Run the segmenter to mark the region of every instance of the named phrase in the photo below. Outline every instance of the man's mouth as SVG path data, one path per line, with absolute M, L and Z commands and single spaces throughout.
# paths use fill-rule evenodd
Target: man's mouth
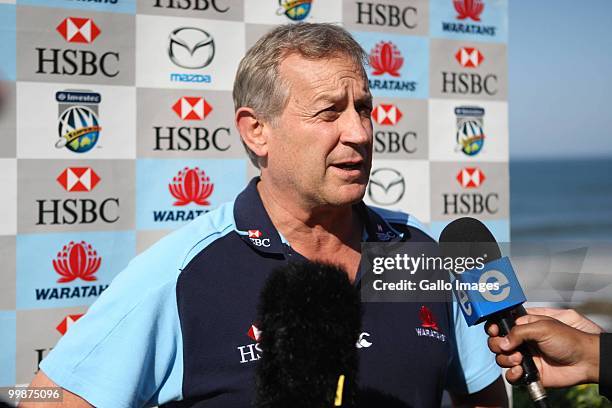
M 363 162 L 359 161 L 360 162 L 354 162 L 338 163 L 331 165 L 333 166 L 343 170 L 349 171 L 352 170 L 361 170 L 362 168 Z

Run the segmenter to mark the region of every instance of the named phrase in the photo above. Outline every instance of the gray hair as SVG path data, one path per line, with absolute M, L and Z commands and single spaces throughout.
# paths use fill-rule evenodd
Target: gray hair
M 259 39 L 247 52 L 238 67 L 233 89 L 233 100 L 236 111 L 241 107 L 251 107 L 259 117 L 275 126 L 276 120 L 282 113 L 288 101 L 288 85 L 281 80 L 279 73 L 279 66 L 286 57 L 295 53 L 307 59 L 317 59 L 334 57 L 340 55 L 352 59 L 356 67 L 360 68 L 363 78 L 367 78 L 364 66 L 367 62 L 367 54 L 350 33 L 340 26 L 328 23 L 298 23 L 278 26 Z M 242 141 L 252 163 L 259 168 L 257 157 Z

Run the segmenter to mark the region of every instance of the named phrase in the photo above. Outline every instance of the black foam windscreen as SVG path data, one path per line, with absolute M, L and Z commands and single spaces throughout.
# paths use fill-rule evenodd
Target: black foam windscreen
M 480 221 L 474 218 L 468 217 L 463 217 L 453 221 L 446 226 L 441 233 L 439 241 L 442 254 L 449 257 L 469 257 L 476 258 L 485 255 L 488 262 L 501 258 L 502 255 L 499 247 L 493 235 L 487 227 Z
M 342 407 L 353 407 L 355 402 L 358 361 L 356 344 L 361 328 L 361 308 L 359 292 L 350 282 L 346 273 L 336 266 L 305 262 L 289 264 L 272 272 L 261 293 L 258 311 L 258 322 L 261 333 L 259 342 L 262 353 L 256 372 L 256 408 L 303 407 L 313 408 L 334 406 L 339 377 L 344 374 Z

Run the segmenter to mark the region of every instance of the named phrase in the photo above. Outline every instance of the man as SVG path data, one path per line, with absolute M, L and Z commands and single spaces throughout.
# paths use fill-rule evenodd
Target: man
M 499 337 L 499 328 L 495 325 L 489 326 L 487 330 L 490 336 L 489 347 L 495 353 L 498 364 L 509 369 L 506 373 L 506 377 L 511 384 L 520 381 L 523 373 L 521 366 L 522 356 L 516 349 L 523 342 L 529 341 L 537 347 L 538 355 L 533 358 L 538 367 L 543 387 L 565 387 L 587 383 L 600 383 L 600 394 L 612 399 L 612 334 L 606 333 L 596 324 L 573 310 L 566 310 L 547 308 L 529 308 L 528 315 L 517 318 L 517 324 L 506 337 Z
M 68 391 L 66 401 L 77 407 L 89 404 L 105 407 L 153 405 L 219 407 L 248 407 L 253 401 L 253 371 L 259 356 L 255 318 L 259 292 L 271 270 L 286 263 L 308 259 L 341 265 L 358 285 L 361 241 L 433 241 L 405 214 L 368 209 L 361 201 L 368 181 L 372 156 L 372 101 L 363 64 L 365 52 L 343 28 L 326 24 L 301 24 L 280 26 L 259 40 L 240 63 L 234 87 L 236 125 L 251 159 L 261 172 L 237 198 L 165 238 L 131 262 L 42 363 L 33 386 L 57 384 Z M 394 397 L 413 407 L 439 406 L 444 386 L 452 390 L 458 404 L 506 405 L 505 390 L 482 331 L 469 330 L 448 303 L 366 304 L 360 343 L 360 376 L 362 386 Z M 420 327 L 419 309 L 426 306 L 436 319 L 440 337 L 417 337 L 414 327 Z

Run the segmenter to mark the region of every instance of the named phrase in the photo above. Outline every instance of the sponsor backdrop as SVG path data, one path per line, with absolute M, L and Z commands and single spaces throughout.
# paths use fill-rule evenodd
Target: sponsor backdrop
M 303 21 L 339 23 L 351 31 L 369 54 L 368 76 L 374 99 L 374 162 L 365 200 L 368 204 L 413 213 L 436 235 L 453 218 L 474 215 L 489 224 L 499 241 L 509 241 L 508 107 L 507 102 L 507 0 L 31 0 L 1 1 L 0 8 L 0 89 L 3 103 L 0 112 L 0 182 L 3 188 L 0 203 L 0 388 L 29 382 L 38 369 L 38 363 L 102 293 L 130 259 L 167 234 L 234 197 L 256 172 L 248 161 L 233 124 L 232 83 L 238 63 L 247 48 L 274 25 Z

